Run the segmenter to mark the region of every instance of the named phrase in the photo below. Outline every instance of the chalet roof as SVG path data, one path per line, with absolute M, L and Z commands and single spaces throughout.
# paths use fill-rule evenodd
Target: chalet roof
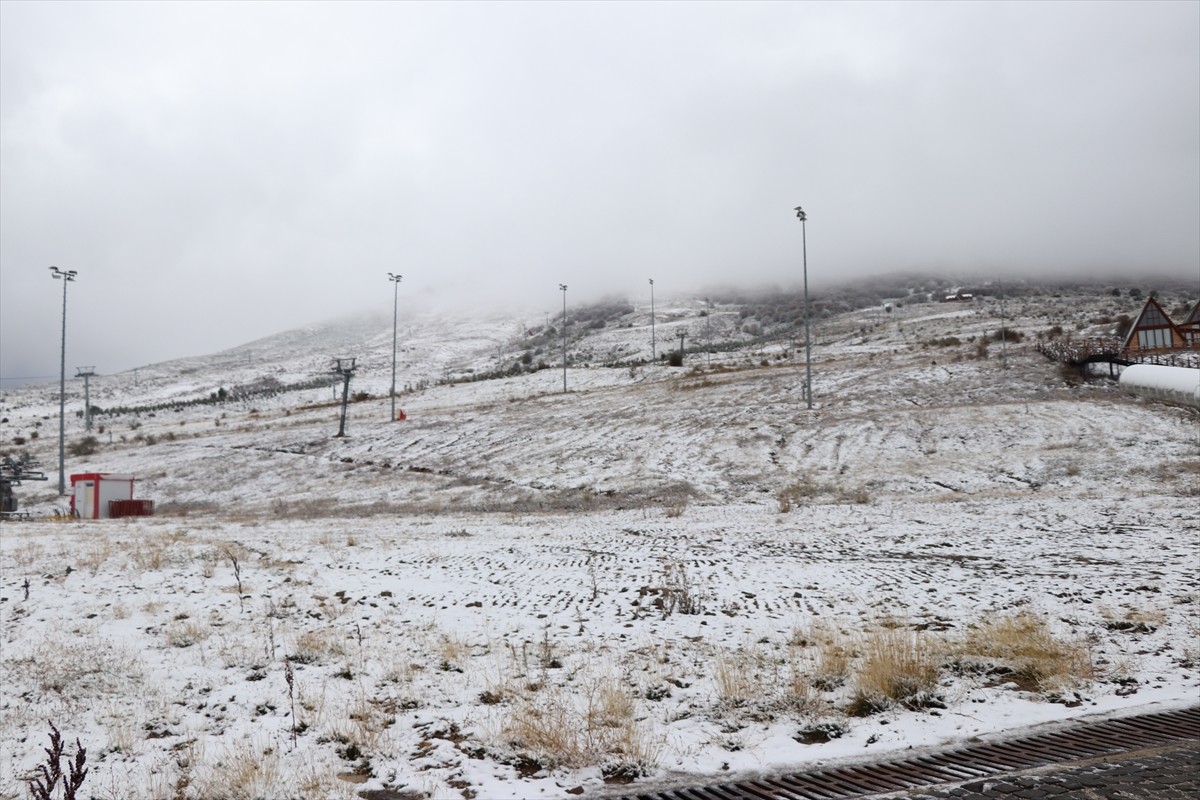
M 1200 327 L 1200 301 L 1197 301 L 1192 307 L 1187 315 L 1179 325 L 1181 327 L 1189 327 L 1196 326 Z
M 1179 327 L 1174 323 L 1154 298 L 1150 297 L 1137 318 L 1131 326 L 1122 344 L 1122 350 L 1128 349 L 1138 330 L 1161 328 L 1170 328 L 1180 340 L 1187 341 Z

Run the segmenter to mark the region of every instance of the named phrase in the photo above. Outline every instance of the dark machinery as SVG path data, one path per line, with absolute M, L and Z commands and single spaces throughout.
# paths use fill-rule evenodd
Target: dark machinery
M 0 519 L 7 519 L 27 516 L 26 512 L 19 512 L 17 499 L 12 489 L 25 481 L 45 481 L 48 477 L 41 471 L 35 468 L 40 466 L 26 454 L 17 459 L 7 456 L 0 459 Z

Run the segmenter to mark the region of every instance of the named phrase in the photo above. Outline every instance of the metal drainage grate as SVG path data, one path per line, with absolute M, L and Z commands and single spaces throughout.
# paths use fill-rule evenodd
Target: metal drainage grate
M 971 745 L 939 753 L 882 763 L 841 767 L 742 782 L 631 795 L 617 800 L 827 800 L 891 792 L 943 783 L 957 783 L 1004 773 L 1153 747 L 1191 739 L 1200 739 L 1200 706 L 1187 709 L 1084 724 L 1064 730 L 1009 740 Z

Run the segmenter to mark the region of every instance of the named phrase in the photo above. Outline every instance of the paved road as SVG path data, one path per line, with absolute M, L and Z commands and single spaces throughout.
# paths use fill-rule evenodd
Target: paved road
M 1044 799 L 1063 800 L 1195 800 L 1200 797 L 1200 742 L 1192 741 L 1172 746 L 1138 751 L 1081 762 L 1060 764 L 1008 775 L 1000 775 L 952 786 L 915 788 L 907 791 L 875 796 L 881 798 L 910 798 L 914 800 L 1040 800 Z

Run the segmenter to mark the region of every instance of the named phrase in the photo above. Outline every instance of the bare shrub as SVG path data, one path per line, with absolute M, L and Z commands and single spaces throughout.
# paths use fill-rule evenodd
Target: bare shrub
M 836 498 L 839 503 L 844 503 L 864 505 L 872 503 L 872 495 L 867 489 L 860 487 L 855 488 L 847 487 L 841 487 L 837 492 Z
M 72 443 L 66 448 L 73 457 L 81 457 L 95 454 L 99 448 L 99 440 L 94 436 L 89 435 Z
M 777 495 L 777 499 L 781 513 L 789 513 L 793 507 L 806 505 L 813 501 L 826 491 L 826 490 L 809 475 L 805 474 L 782 489 Z
M 34 800 L 53 800 L 61 779 L 63 800 L 76 800 L 77 793 L 89 771 L 86 765 L 86 751 L 77 737 L 74 761 L 68 759 L 66 775 L 62 771 L 62 760 L 65 754 L 62 738 L 53 722 L 49 722 L 51 730 L 50 736 L 51 746 L 43 749 L 47 756 L 46 762 L 37 766 L 35 777 L 29 781 L 28 786 Z
M 272 500 L 270 508 L 273 515 L 283 518 L 294 519 L 309 519 L 326 518 L 338 516 L 337 502 L 336 498 L 328 497 L 306 497 L 300 498 L 276 498 Z
M 703 613 L 703 598 L 701 593 L 696 590 L 689 575 L 686 564 L 674 561 L 663 564 L 663 582 L 659 595 L 653 603 L 661 609 L 664 619 L 675 613 L 694 615 Z

